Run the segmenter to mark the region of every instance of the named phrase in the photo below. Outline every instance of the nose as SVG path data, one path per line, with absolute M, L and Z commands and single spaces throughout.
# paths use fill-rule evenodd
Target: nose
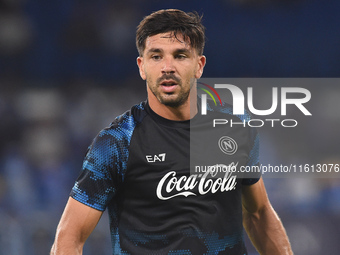
M 173 59 L 172 57 L 168 57 L 163 59 L 163 66 L 161 70 L 161 71 L 164 75 L 164 73 L 170 74 L 168 73 L 174 73 L 175 71 L 174 62 L 173 64 Z

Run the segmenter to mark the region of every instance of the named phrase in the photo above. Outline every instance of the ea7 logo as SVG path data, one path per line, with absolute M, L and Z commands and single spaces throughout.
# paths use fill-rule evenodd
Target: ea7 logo
M 146 155 L 146 158 L 147 162 L 151 163 L 158 162 L 163 162 L 165 161 L 166 153 L 160 153 L 162 154 L 154 155 Z

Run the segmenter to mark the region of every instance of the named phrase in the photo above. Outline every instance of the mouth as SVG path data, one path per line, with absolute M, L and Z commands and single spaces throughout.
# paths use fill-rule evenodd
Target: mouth
M 178 85 L 178 83 L 176 81 L 172 80 L 165 80 L 160 83 L 160 84 L 162 88 L 163 91 L 167 93 L 173 93 L 177 87 Z
M 175 81 L 173 80 L 165 80 L 159 85 L 166 86 L 174 86 L 179 84 Z

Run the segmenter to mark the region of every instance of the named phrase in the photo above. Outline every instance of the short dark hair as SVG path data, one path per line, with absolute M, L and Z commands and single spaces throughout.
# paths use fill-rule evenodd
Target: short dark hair
M 145 17 L 140 23 L 137 28 L 136 37 L 136 45 L 140 56 L 142 56 L 145 49 L 145 44 L 147 37 L 162 33 L 172 32 L 174 37 L 177 39 L 176 34 L 179 33 L 183 36 L 184 42 L 189 39 L 191 47 L 195 48 L 198 54 L 202 56 L 205 43 L 205 27 L 201 24 L 202 17 L 196 12 L 189 12 L 187 13 L 183 11 L 175 9 L 168 9 L 166 10 L 160 10 L 153 13 Z

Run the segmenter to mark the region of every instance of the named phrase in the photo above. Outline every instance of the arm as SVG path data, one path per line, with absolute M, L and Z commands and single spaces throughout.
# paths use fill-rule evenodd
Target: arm
M 65 209 L 63 213 L 60 221 L 58 225 L 54 243 L 51 250 L 51 255 L 76 254 L 82 254 L 83 246 L 86 240 L 97 224 L 102 214 L 102 212 L 85 205 L 70 197 L 66 205 Z
M 272 255 L 292 255 L 293 253 L 286 233 L 281 221 L 271 205 L 268 198 L 262 178 L 257 183 L 248 186 L 244 185 L 242 193 L 243 215 L 243 224 L 246 231 L 253 244 L 261 255 L 271 254 Z

